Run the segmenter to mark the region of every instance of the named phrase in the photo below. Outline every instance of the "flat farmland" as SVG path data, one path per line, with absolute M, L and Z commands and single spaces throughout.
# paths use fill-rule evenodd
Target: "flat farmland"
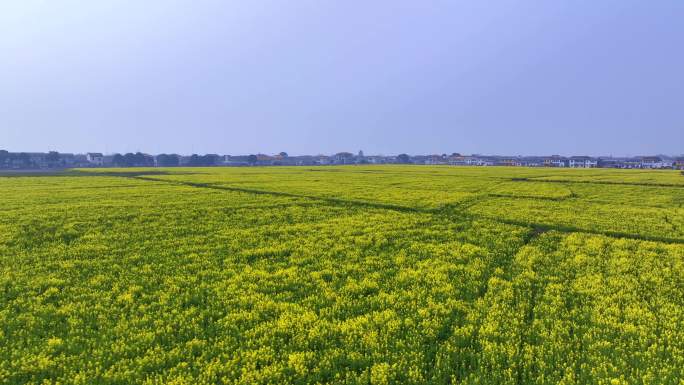
M 675 171 L 423 166 L 382 166 L 110 169 L 73 170 L 52 175 L 0 176 L 0 384 L 682 384 L 684 377 L 684 176 Z

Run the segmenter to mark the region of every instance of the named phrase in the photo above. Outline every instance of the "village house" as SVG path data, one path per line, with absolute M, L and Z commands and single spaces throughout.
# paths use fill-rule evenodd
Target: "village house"
M 566 167 L 568 163 L 567 159 L 558 155 L 553 155 L 550 157 L 545 158 L 543 163 L 545 167 Z
M 496 165 L 505 166 L 521 166 L 522 164 L 520 160 L 513 158 L 504 158 L 497 160 Z
M 316 165 L 329 165 L 333 163 L 333 159 L 331 157 L 324 155 L 318 155 L 314 157 Z
M 465 165 L 465 161 L 466 157 L 458 153 L 455 153 L 450 156 L 449 156 L 447 160 L 448 164 L 453 165 Z
M 89 164 L 93 166 L 103 166 L 104 164 L 104 157 L 102 153 L 87 153 L 86 155 L 86 159 Z
M 474 155 L 470 157 L 466 157 L 466 164 L 476 166 L 491 166 L 495 165 L 493 160 L 486 157 L 483 157 Z
M 373 164 L 382 164 L 386 163 L 385 157 L 383 156 L 365 156 L 365 159 L 368 163 Z
M 332 156 L 332 162 L 334 162 L 334 164 L 354 164 L 355 162 L 355 157 L 352 153 L 346 152 L 341 152 Z
M 219 160 L 219 164 L 226 166 L 244 166 L 249 165 L 248 158 L 248 156 L 237 156 L 225 155 Z M 181 164 L 185 164 L 183 158 L 185 157 L 181 157 Z
M 618 159 L 611 157 L 599 157 L 598 159 L 598 163 L 597 167 L 606 168 L 619 168 L 620 164 L 619 159 Z
M 303 155 L 301 156 L 289 156 L 283 159 L 283 165 L 308 166 L 317 165 L 317 161 L 315 157 L 310 155 Z
M 575 168 L 594 168 L 598 166 L 598 161 L 595 159 L 588 156 L 571 156 L 568 161 L 568 167 Z
M 607 168 L 635 169 L 641 168 L 641 158 L 617 157 L 602 157 L 598 159 L 598 166 L 596 167 Z
M 425 160 L 424 159 L 425 164 L 430 165 L 442 165 L 447 164 L 447 159 L 446 154 L 442 155 L 433 155 L 427 156 Z
M 541 157 L 531 156 L 527 156 L 529 157 L 524 157 L 521 161 L 523 166 L 532 167 L 540 167 L 544 166 L 544 159 Z
M 662 158 L 658 156 L 649 156 L 645 157 L 642 157 L 641 162 L 641 168 L 649 169 L 653 169 L 672 168 L 672 162 L 667 161 Z
M 514 164 L 514 160 L 510 158 L 501 158 L 495 157 L 497 158 L 492 159 L 494 165 L 497 166 L 513 166 Z
M 273 156 L 266 154 L 261 154 L 261 153 L 256 155 L 257 159 L 257 165 L 273 165 L 276 160 L 277 159 Z
M 629 158 L 620 162 L 620 168 L 634 169 L 641 168 L 642 168 L 642 161 L 639 159 L 633 158 Z

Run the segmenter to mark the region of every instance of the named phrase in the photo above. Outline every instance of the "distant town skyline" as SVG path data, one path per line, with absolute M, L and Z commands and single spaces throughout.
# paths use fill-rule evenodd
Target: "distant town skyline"
M 529 2 L 525 1 L 480 2 L 354 1 L 241 2 L 166 0 L 58 1 L 29 0 L 0 2 L 0 148 L 10 151 L 115 152 L 253 154 L 259 153 L 322 154 L 362 150 L 368 154 L 436 154 L 458 152 L 467 154 L 628 156 L 666 154 L 675 156 L 684 152 L 684 51 L 680 48 L 684 29 L 684 2 L 673 0 L 646 2 L 634 0 Z

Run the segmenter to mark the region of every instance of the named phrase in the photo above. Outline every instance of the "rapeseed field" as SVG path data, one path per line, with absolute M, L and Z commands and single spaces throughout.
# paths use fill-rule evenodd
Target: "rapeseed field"
M 55 175 L 0 177 L 0 384 L 684 384 L 684 177 L 677 172 L 597 169 L 582 170 L 424 166 L 351 166 L 343 167 L 198 168 L 73 170 Z

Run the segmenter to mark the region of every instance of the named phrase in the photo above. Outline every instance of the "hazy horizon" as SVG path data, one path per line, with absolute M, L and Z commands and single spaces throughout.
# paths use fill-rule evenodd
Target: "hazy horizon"
M 274 1 L 245 2 L 201 1 L 48 1 L 28 0 L 0 3 L 0 149 L 15 151 L 194 153 L 242 154 L 287 152 L 292 155 L 363 151 L 367 154 L 399 154 L 470 153 L 512 155 L 678 155 L 684 153 L 684 53 L 681 48 L 684 31 L 684 2 L 669 0 L 648 3 L 636 1 L 520 2 L 364 2 Z

